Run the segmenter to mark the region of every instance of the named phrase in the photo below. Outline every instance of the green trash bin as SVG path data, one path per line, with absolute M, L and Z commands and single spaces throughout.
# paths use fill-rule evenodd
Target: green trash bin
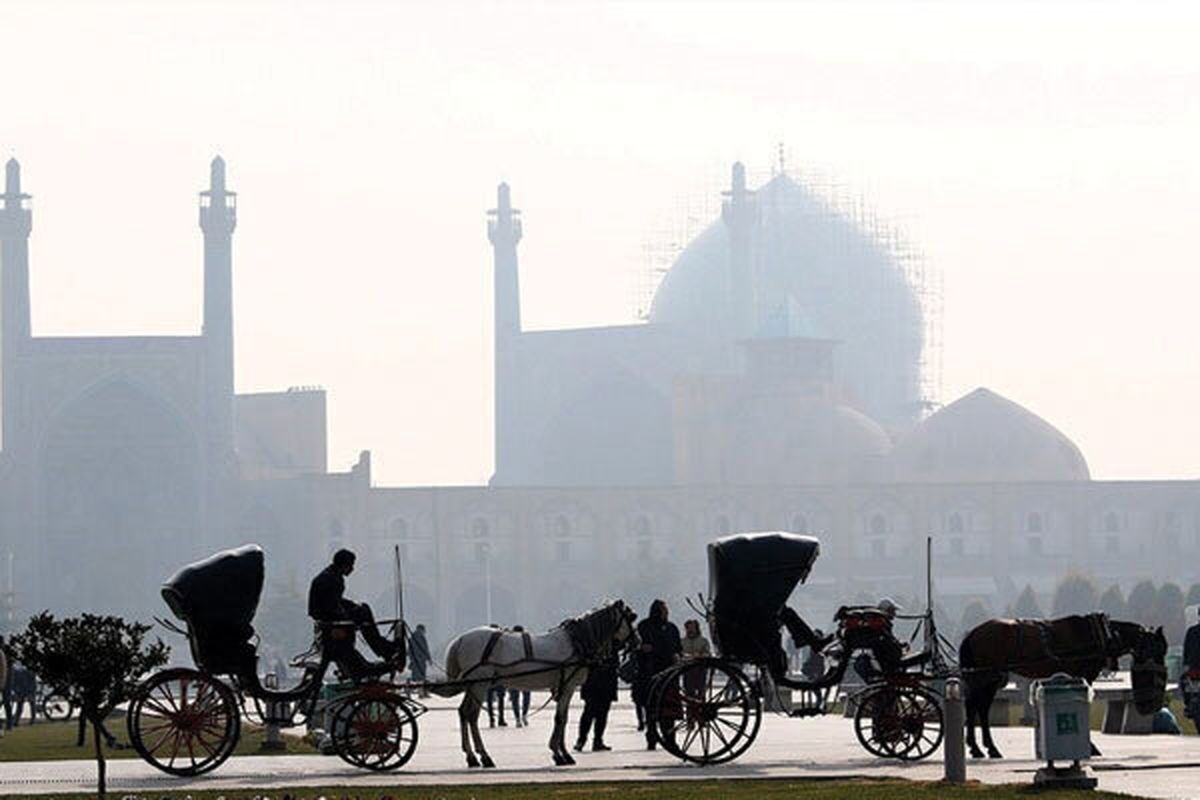
M 1075 762 L 1087 759 L 1091 754 L 1089 719 L 1090 701 L 1088 684 L 1081 679 L 1059 674 L 1038 683 L 1034 696 L 1037 709 L 1035 736 L 1035 750 L 1037 758 L 1048 762 L 1063 761 Z

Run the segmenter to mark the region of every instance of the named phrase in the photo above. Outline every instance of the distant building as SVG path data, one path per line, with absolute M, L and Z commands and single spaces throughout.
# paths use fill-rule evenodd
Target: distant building
M 495 269 L 496 472 L 488 487 L 373 487 L 369 452 L 347 473 L 326 472 L 325 392 L 313 389 L 235 396 L 233 387 L 232 250 L 237 198 L 226 188 L 224 163 L 217 158 L 199 210 L 205 252 L 204 329 L 192 337 L 33 337 L 30 332 L 28 243 L 32 218 L 16 161 L 9 162 L 0 215 L 3 446 L 0 463 L 0 553 L 13 553 L 19 610 L 81 607 L 161 614 L 157 587 L 174 567 L 218 548 L 256 540 L 268 550 L 268 580 L 301 587 L 337 546 L 360 552 L 359 593 L 390 609 L 394 548 L 403 554 L 408 617 L 429 624 L 435 640 L 482 622 L 548 624 L 612 594 L 645 606 L 653 595 L 680 600 L 705 589 L 704 543 L 734 531 L 781 529 L 820 535 L 823 553 L 800 603 L 819 615 L 861 593 L 917 594 L 921 584 L 925 535 L 934 535 L 937 594 L 952 613 L 978 598 L 1000 611 L 1028 583 L 1046 599 L 1059 576 L 1074 568 L 1127 586 L 1142 576 L 1191 583 L 1189 561 L 1200 554 L 1200 484 L 1194 481 L 1093 481 L 1080 450 L 1047 421 L 987 389 L 979 389 L 937 410 L 925 378 L 927 310 L 895 248 L 784 173 L 752 192 L 737 164 L 721 217 L 684 249 L 658 289 L 646 324 L 559 331 L 522 330 L 517 250 L 523 231 L 505 184 L 487 223 Z

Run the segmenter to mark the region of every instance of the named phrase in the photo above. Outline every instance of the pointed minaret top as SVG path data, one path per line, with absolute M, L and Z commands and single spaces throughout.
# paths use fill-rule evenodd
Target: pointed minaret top
M 20 163 L 14 158 L 10 158 L 6 164 L 6 174 L 5 193 L 9 195 L 19 195 L 21 192 L 20 175 Z
M 225 161 L 219 154 L 211 161 L 211 167 L 210 190 L 214 192 L 223 192 L 225 189 Z
M 495 245 L 514 245 L 520 240 L 522 232 L 520 218 L 520 211 L 512 208 L 510 192 L 510 187 L 505 181 L 497 186 L 497 204 L 495 208 L 488 211 L 488 230 L 489 240 Z
M 732 170 L 732 191 L 738 193 L 745 191 L 746 183 L 745 168 L 743 163 L 739 161 L 734 163 Z
M 498 185 L 497 194 L 497 210 L 502 215 L 508 215 L 511 211 L 510 187 L 506 182 L 502 182 Z

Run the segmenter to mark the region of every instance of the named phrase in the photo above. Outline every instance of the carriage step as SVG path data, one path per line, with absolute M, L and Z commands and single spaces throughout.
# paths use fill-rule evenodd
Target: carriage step
M 797 708 L 794 708 L 790 711 L 789 716 L 794 718 L 811 717 L 823 716 L 825 712 L 824 708 L 814 707 L 801 707 Z

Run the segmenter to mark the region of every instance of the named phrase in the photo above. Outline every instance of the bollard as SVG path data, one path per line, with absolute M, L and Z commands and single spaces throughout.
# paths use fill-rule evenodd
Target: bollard
M 278 751 L 285 750 L 286 746 L 282 738 L 279 719 L 282 715 L 279 702 L 269 700 L 266 704 L 265 736 L 260 748 L 264 751 Z M 275 673 L 267 673 L 264 678 L 265 688 L 273 690 L 278 688 L 278 678 Z
M 945 694 L 945 735 L 943 747 L 944 755 L 944 780 L 950 783 L 964 783 L 966 779 L 964 731 L 965 717 L 961 683 L 960 679 L 952 677 L 946 681 Z

